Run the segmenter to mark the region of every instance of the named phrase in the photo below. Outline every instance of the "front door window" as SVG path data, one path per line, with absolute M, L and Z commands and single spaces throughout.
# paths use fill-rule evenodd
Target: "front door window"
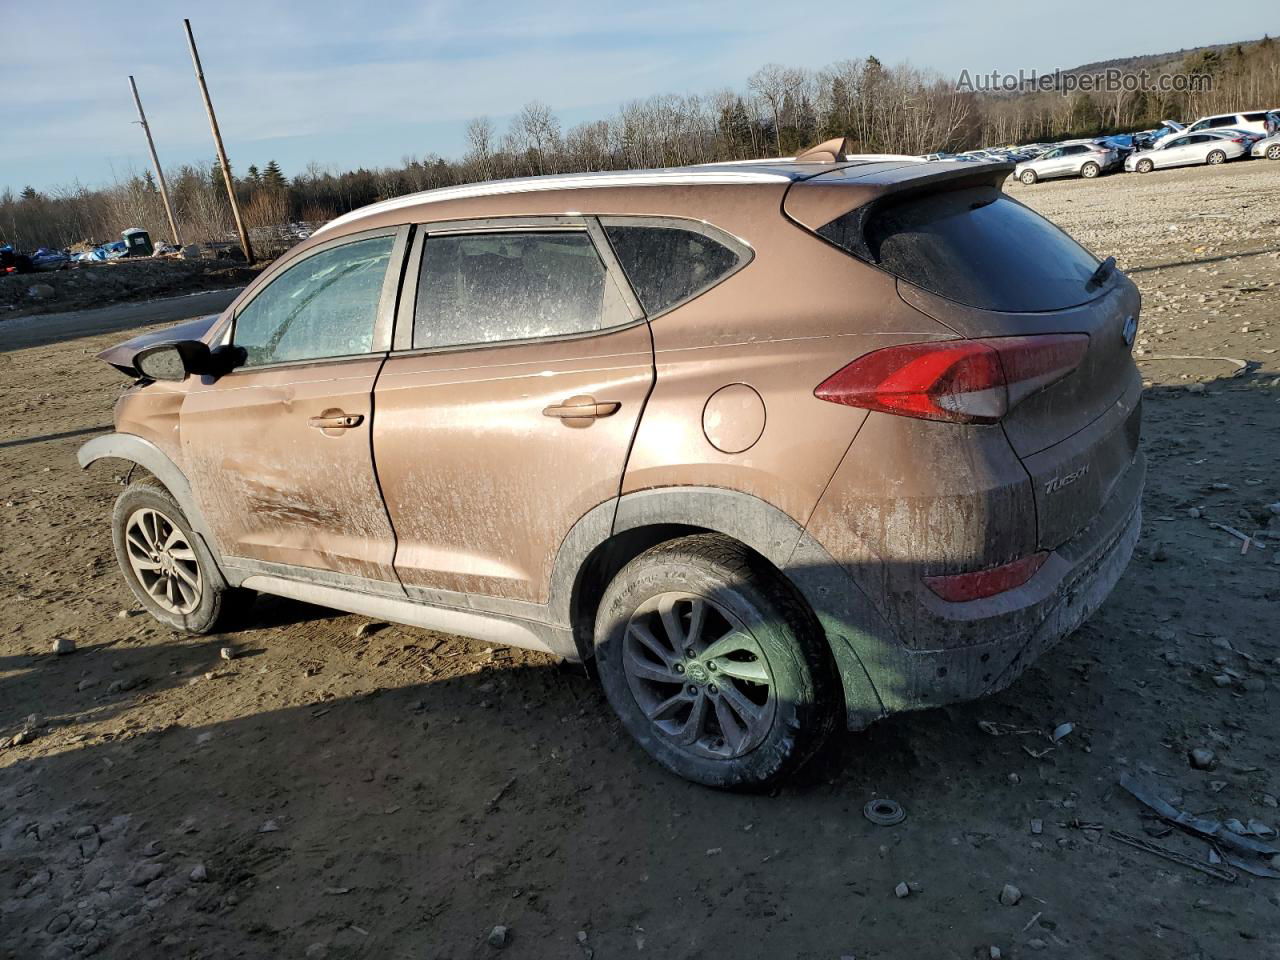
M 337 246 L 307 257 L 272 280 L 237 316 L 232 340 L 247 351 L 247 366 L 358 355 L 371 351 L 380 295 L 395 237 L 382 236 Z

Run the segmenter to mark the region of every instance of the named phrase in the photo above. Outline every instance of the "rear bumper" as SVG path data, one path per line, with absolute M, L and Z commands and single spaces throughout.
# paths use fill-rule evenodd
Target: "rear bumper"
M 1141 521 L 1141 495 L 1145 479 L 1145 461 L 1140 451 L 1093 522 L 1069 541 L 1053 551 L 1041 570 L 1027 584 L 997 598 L 947 605 L 972 642 L 939 649 L 912 649 L 899 644 L 878 644 L 876 651 L 858 651 L 864 669 L 885 713 L 922 709 L 978 698 L 1002 690 L 1014 682 L 1035 659 L 1073 631 L 1100 607 L 1124 572 L 1139 536 Z

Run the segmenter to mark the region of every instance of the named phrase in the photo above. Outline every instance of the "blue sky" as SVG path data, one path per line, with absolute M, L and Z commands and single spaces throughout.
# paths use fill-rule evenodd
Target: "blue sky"
M 1273 0 L 1166 0 L 1157 4 L 1059 5 L 1057 16 L 1038 4 L 896 0 L 890 3 L 784 4 L 755 0 L 619 3 L 597 0 L 426 2 L 285 2 L 226 0 L 192 9 L 170 2 L 46 4 L 5 0 L 0 43 L 0 187 L 100 184 L 149 164 L 126 83 L 130 72 L 136 77 L 163 163 L 211 162 L 213 151 L 180 20 L 190 14 L 227 148 L 236 170 L 276 159 L 290 176 L 312 161 L 337 169 L 398 164 L 405 155 L 462 153 L 466 120 L 484 113 L 502 128 L 523 103 L 536 98 L 550 104 L 565 125 L 606 115 L 627 100 L 663 93 L 702 93 L 727 86 L 742 89 L 749 73 L 769 61 L 814 67 L 871 53 L 888 63 L 908 62 L 945 73 L 1049 69 L 1114 57 L 1246 39 L 1280 31 Z

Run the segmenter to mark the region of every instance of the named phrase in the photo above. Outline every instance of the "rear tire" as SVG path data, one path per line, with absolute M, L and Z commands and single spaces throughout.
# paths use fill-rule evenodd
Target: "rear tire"
M 840 690 L 826 638 L 804 602 L 778 573 L 740 544 L 716 534 L 689 536 L 652 547 L 623 568 L 605 590 L 595 621 L 596 664 L 606 695 L 623 725 L 644 750 L 670 770 L 691 781 L 718 788 L 763 788 L 782 780 L 818 752 L 836 726 L 841 712 Z
M 1025 170 L 1020 176 L 1019 178 L 1024 185 L 1030 186 L 1036 183 L 1038 179 L 1036 172 L 1032 170 Z
M 1225 153 L 1220 150 L 1214 150 L 1209 153 L 1206 158 L 1206 163 L 1209 165 L 1218 165 L 1223 163 L 1227 160 Z
M 147 480 L 133 483 L 117 498 L 112 517 L 112 536 L 115 555 L 125 580 L 140 604 L 158 621 L 192 634 L 210 634 L 253 602 L 254 591 L 228 587 L 203 541 L 193 533 L 190 523 L 170 492 L 157 482 Z
M 1098 164 L 1091 161 L 1084 164 L 1081 169 L 1081 177 L 1088 179 L 1096 178 L 1100 172 L 1100 168 Z
M 1143 159 L 1138 161 L 1135 167 L 1136 171 L 1143 174 L 1150 173 L 1154 168 L 1154 163 L 1149 159 Z

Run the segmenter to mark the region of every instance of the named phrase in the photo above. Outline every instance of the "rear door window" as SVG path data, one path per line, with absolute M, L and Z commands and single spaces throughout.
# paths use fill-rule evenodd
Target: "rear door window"
M 1235 123 L 1237 119 L 1236 115 L 1229 115 L 1211 118 L 1206 125 L 1210 128 L 1226 127 L 1231 126 Z
M 727 237 L 719 239 L 700 229 L 696 230 L 676 224 L 660 225 L 607 218 L 603 223 L 604 230 L 646 314 L 652 317 L 690 299 L 720 282 L 745 262 L 745 250 L 735 248 Z
M 484 233 L 428 236 L 424 245 L 417 290 L 412 345 L 414 349 L 485 344 L 589 333 L 631 321 L 621 294 L 610 279 L 590 237 L 584 230 L 566 231 L 499 231 Z
M 1002 311 L 1051 311 L 1082 304 L 1098 294 L 1085 287 L 1100 262 L 1059 228 L 995 188 L 983 186 L 929 193 L 852 211 L 822 227 L 817 233 L 837 246 L 921 288 L 973 307 Z
M 1244 115 L 1244 119 L 1253 123 L 1266 121 L 1267 116 L 1267 112 L 1257 112 L 1255 113 L 1251 113 Z

